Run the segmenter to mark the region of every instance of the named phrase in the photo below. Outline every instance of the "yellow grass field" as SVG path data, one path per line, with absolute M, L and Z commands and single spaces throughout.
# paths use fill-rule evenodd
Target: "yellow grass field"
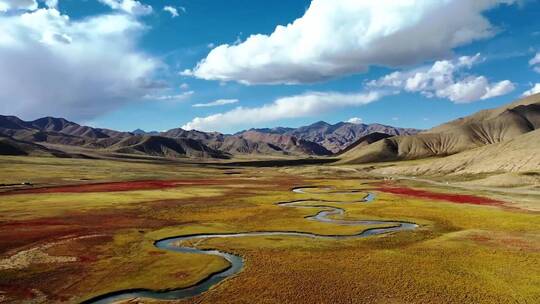
M 359 238 L 339 239 L 276 235 L 202 239 L 188 244 L 199 249 L 215 249 L 241 256 L 244 262 L 241 271 L 193 297 L 172 301 L 179 303 L 540 303 L 540 217 L 538 212 L 524 207 L 516 193 L 516 201 L 485 198 L 485 192 L 451 190 L 418 181 L 384 183 L 380 177 L 372 176 L 357 168 L 321 166 L 281 167 L 227 167 L 214 164 L 141 162 L 21 157 L 0 157 L 0 244 L 0 303 L 77 303 L 116 291 L 135 289 L 168 290 L 192 286 L 229 267 L 229 262 L 217 256 L 169 251 L 157 248 L 153 243 L 161 239 L 183 235 L 270 231 L 290 231 L 323 235 L 355 235 L 365 230 L 391 225 L 343 225 L 315 221 L 305 218 L 326 210 L 344 209 L 344 217 L 330 216 L 334 220 L 379 220 L 417 223 L 417 229 Z M 458 196 L 445 199 L 426 197 L 437 191 L 445 195 L 449 191 Z M 294 208 L 281 206 L 277 203 L 304 200 Z M 359 203 L 369 192 L 377 195 L 373 202 Z M 391 193 L 385 187 L 410 191 L 411 195 Z M 302 194 L 290 190 L 301 186 L 313 186 Z M 141 302 L 170 302 L 140 297 Z M 428 193 L 415 195 L 411 188 Z M 478 203 L 468 203 L 473 197 L 478 197 Z

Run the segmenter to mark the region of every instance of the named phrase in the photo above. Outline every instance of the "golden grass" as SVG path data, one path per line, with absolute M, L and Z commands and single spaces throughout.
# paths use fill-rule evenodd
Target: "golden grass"
M 219 169 L 155 164 L 30 158 L 0 158 L 0 164 L 7 169 L 0 173 L 1 180 L 33 178 L 52 184 L 65 184 L 70 177 L 87 177 L 101 181 L 161 178 L 179 179 L 183 178 L 224 179 L 220 186 L 184 186 L 172 189 L 98 193 L 61 193 L 12 195 L 0 197 L 0 232 L 4 235 L 27 239 L 27 243 L 10 242 L 0 258 L 37 245 L 52 242 L 64 235 L 99 234 L 97 238 L 79 239 L 46 249 L 48 255 L 76 257 L 78 262 L 33 264 L 23 271 L 15 270 L 0 271 L 0 290 L 7 299 L 18 302 L 28 299 L 29 290 L 35 289 L 45 293 L 48 302 L 76 302 L 114 290 L 136 288 L 165 289 L 189 286 L 228 265 L 223 259 L 210 256 L 174 253 L 154 248 L 153 242 L 161 238 L 197 233 L 216 233 L 258 231 L 302 231 L 323 234 L 353 234 L 370 227 L 339 226 L 311 221 L 303 218 L 322 210 L 318 208 L 293 208 L 277 206 L 276 202 L 305 199 L 335 200 L 324 205 L 346 209 L 346 219 L 377 219 L 411 221 L 422 225 L 418 230 L 362 239 L 344 240 L 319 240 L 296 237 L 253 237 L 205 240 L 197 245 L 201 248 L 217 248 L 244 256 L 246 265 L 242 272 L 199 296 L 180 303 L 507 303 L 540 303 L 540 219 L 537 213 L 481 206 L 430 201 L 378 193 L 374 203 L 343 203 L 361 199 L 377 181 L 347 168 L 336 170 L 320 166 L 276 169 L 272 168 L 234 169 L 241 173 L 232 179 Z M 314 189 L 305 194 L 293 194 L 289 188 L 310 185 L 340 189 L 359 189 L 357 194 L 334 194 Z M 48 220 L 37 227 L 52 232 L 33 238 L 25 224 L 35 220 Z M 73 219 L 57 227 L 47 221 Z M 29 164 L 37 164 L 42 170 L 33 174 Z M 1 225 L 8 222 L 21 223 L 13 228 Z M 99 217 L 95 224 L 86 221 L 94 215 Z M 320 205 L 320 202 L 308 201 L 302 205 Z M 91 171 L 94 162 L 97 171 Z
M 102 160 L 80 159 L 71 159 L 40 157 L 20 157 L 0 156 L 0 183 L 10 184 L 9 183 L 31 182 L 35 184 L 87 182 L 92 181 L 113 181 L 136 180 L 191 178 L 206 176 L 217 171 L 189 163 L 185 164 L 175 163 L 164 164 L 136 161 L 122 161 Z
M 179 188 L 155 190 L 87 193 L 58 193 L 26 194 L 6 195 L 1 197 L 0 208 L 0 220 L 16 220 L 40 217 L 60 216 L 67 212 L 83 212 L 95 209 L 120 208 L 140 208 L 145 203 L 160 200 L 177 199 L 186 199 L 198 197 L 214 197 L 222 194 L 224 190 L 216 188 L 190 187 L 188 188 Z

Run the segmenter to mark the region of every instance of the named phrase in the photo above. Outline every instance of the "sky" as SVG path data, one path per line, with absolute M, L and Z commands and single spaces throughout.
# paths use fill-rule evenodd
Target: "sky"
M 322 120 L 329 122 L 377 123 L 423 129 L 488 108 L 493 108 L 540 91 L 540 0 L 296 0 L 292 1 L 236 0 L 0 0 L 0 115 L 13 115 L 29 120 L 45 116 L 63 117 L 83 124 L 125 131 L 137 129 L 160 131 L 178 127 L 228 133 L 256 127 L 296 127 Z

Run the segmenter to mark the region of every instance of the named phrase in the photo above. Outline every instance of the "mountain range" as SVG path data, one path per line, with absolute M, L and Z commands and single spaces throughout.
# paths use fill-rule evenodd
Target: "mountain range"
M 407 134 L 415 134 L 419 130 L 399 128 L 377 124 L 368 125 L 364 124 L 340 123 L 333 125 L 321 121 L 309 126 L 295 128 L 253 129 L 230 135 L 214 132 L 203 132 L 195 130 L 172 129 L 164 132 L 146 132 L 140 129 L 129 132 L 123 132 L 80 125 L 62 118 L 45 117 L 32 121 L 24 121 L 14 116 L 0 116 L 0 154 L 17 155 L 48 155 L 68 157 L 88 157 L 104 154 L 119 156 L 126 155 L 137 155 L 173 158 L 202 158 L 225 159 L 238 156 L 289 157 L 329 156 L 341 151 L 364 136 L 376 132 L 383 132 L 388 136 Z
M 272 137 L 276 135 L 281 135 L 287 137 L 294 137 L 303 140 L 317 143 L 333 153 L 337 153 L 347 148 L 347 147 L 361 138 L 372 133 L 382 133 L 394 136 L 399 135 L 413 135 L 420 131 L 416 129 L 400 128 L 379 124 L 358 124 L 342 122 L 332 125 L 323 121 L 319 121 L 311 125 L 297 128 L 285 128 L 259 129 L 253 129 L 237 133 L 243 137 L 258 138 Z
M 364 145 L 353 148 L 340 155 L 340 164 L 355 164 L 422 159 L 429 159 L 429 161 L 404 167 L 385 168 L 378 171 L 386 173 L 425 174 L 434 173 L 472 173 L 500 171 L 524 171 L 540 168 L 540 134 L 538 130 L 540 126 L 540 94 L 536 94 L 495 109 L 481 111 L 469 116 L 452 121 L 414 135 L 388 137 L 368 145 Z
M 0 155 L 47 155 L 61 157 L 98 157 L 102 156 L 127 157 L 201 158 L 206 159 L 253 158 L 298 158 L 331 156 L 339 159 L 338 164 L 356 164 L 423 159 L 430 159 L 428 163 L 416 164 L 405 169 L 387 167 L 380 172 L 424 173 L 435 172 L 481 172 L 488 170 L 516 171 L 540 167 L 539 145 L 540 109 L 540 93 L 494 109 L 484 110 L 469 116 L 454 120 L 424 131 L 374 124 L 357 124 L 341 122 L 333 125 L 323 121 L 297 128 L 249 129 L 232 135 L 215 132 L 203 132 L 195 130 L 172 129 L 164 132 L 146 132 L 139 129 L 132 132 L 124 132 L 80 125 L 62 118 L 45 117 L 32 121 L 24 121 L 14 116 L 0 116 Z

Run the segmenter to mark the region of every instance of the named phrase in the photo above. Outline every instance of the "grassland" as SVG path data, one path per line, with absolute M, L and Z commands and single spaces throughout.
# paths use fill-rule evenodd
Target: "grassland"
M 129 162 L 19 157 L 0 157 L 0 183 L 9 184 L 32 182 L 34 189 L 70 185 L 83 189 L 89 183 L 106 183 L 93 191 L 41 192 L 29 193 L 26 186 L 3 186 L 0 195 L 0 302 L 69 302 L 75 303 L 104 293 L 131 288 L 167 289 L 189 286 L 228 266 L 227 261 L 211 256 L 174 253 L 154 248 L 153 241 L 166 237 L 198 233 L 216 233 L 258 231 L 302 231 L 323 234 L 351 234 L 359 232 L 359 227 L 335 225 L 309 221 L 303 217 L 317 213 L 322 208 L 300 209 L 280 207 L 277 202 L 304 199 L 332 200 L 324 205 L 345 208 L 347 219 L 384 219 L 416 222 L 421 227 L 414 231 L 354 240 L 319 240 L 296 237 L 252 237 L 229 239 L 209 239 L 196 245 L 200 248 L 215 248 L 241 255 L 246 262 L 243 271 L 201 295 L 178 303 L 540 303 L 540 218 L 538 213 L 512 201 L 504 201 L 504 207 L 455 203 L 442 199 L 433 200 L 378 191 L 382 181 L 357 168 L 322 166 L 285 167 L 279 168 L 253 166 L 232 168 L 184 163 Z M 174 187 L 139 189 L 135 187 L 106 187 L 112 182 L 149 181 L 177 181 Z M 291 193 L 291 188 L 306 185 L 360 190 L 356 195 L 313 191 L 305 194 Z M 405 181 L 392 184 L 443 193 L 460 191 L 418 181 Z M 361 199 L 368 191 L 377 193 L 377 200 L 369 204 L 348 204 L 342 203 Z M 486 193 L 463 189 L 463 194 L 472 195 Z

